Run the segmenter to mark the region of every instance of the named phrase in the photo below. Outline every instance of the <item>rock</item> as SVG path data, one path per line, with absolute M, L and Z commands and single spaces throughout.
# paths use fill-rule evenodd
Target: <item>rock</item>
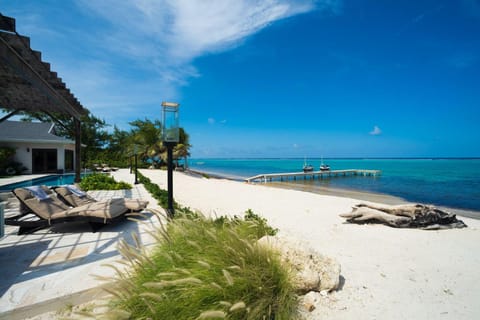
M 310 291 L 305 295 L 301 297 L 300 305 L 302 306 L 305 311 L 310 312 L 311 312 L 316 309 L 316 306 L 315 306 L 318 301 L 317 296 L 318 293 L 314 292 L 315 291 Z
M 289 264 L 293 268 L 294 274 L 293 278 L 295 287 L 298 293 L 305 293 L 311 291 L 330 291 L 338 288 L 340 280 L 340 264 L 334 259 L 321 254 L 310 248 L 307 244 L 296 239 L 277 235 L 275 236 L 265 236 L 258 240 L 259 245 L 264 245 L 279 251 L 282 261 Z

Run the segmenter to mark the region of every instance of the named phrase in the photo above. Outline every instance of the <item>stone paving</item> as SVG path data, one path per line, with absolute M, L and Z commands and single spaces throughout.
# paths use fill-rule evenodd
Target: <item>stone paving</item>
M 104 294 L 100 288 L 102 284 L 94 275 L 113 276 L 114 270 L 103 265 L 121 259 L 116 248 L 118 240 L 123 239 L 133 244 L 132 233 L 137 233 L 142 244 L 149 246 L 154 242 L 148 231 L 159 224 L 157 217 L 149 209 L 163 211 L 141 184 L 137 184 L 130 190 L 88 192 L 98 200 L 122 197 L 149 200 L 149 205 L 141 222 L 127 220 L 114 224 L 105 226 L 95 233 L 92 232 L 89 225 L 85 223 L 69 223 L 61 224 L 26 235 L 17 235 L 17 227 L 6 226 L 5 235 L 0 241 L 0 319 L 22 319 L 64 307 L 69 304 L 75 305 L 86 302 Z M 125 169 L 112 173 L 117 181 L 125 181 L 133 184 L 134 176 Z M 18 203 L 11 199 L 4 214 L 14 214 L 18 209 Z

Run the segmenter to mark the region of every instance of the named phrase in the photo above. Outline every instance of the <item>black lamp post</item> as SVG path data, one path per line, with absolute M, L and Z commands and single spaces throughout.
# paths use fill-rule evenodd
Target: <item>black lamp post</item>
M 172 102 L 162 102 L 162 113 L 163 117 L 162 126 L 162 134 L 163 142 L 167 149 L 167 154 L 168 176 L 167 182 L 168 192 L 168 206 L 167 210 L 170 217 L 174 217 L 173 194 L 173 149 L 175 145 L 179 142 L 179 127 L 178 110 L 179 104 Z
M 132 156 L 130 155 L 129 159 L 130 165 L 130 174 L 132 174 L 133 170 Z
M 134 155 L 135 159 L 134 157 L 135 173 L 135 179 L 134 184 L 138 184 L 139 183 L 137 177 L 137 169 L 138 171 L 137 162 L 137 157 L 138 147 L 135 143 L 134 148 Z

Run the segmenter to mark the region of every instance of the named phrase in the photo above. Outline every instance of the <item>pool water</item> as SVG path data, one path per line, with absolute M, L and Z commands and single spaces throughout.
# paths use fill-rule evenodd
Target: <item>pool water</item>
M 51 175 L 39 178 L 24 181 L 6 185 L 0 186 L 0 192 L 11 191 L 16 188 L 31 186 L 38 185 L 55 186 L 59 185 L 72 184 L 74 183 L 75 175 L 73 174 L 64 174 L 62 175 Z M 80 176 L 85 176 L 85 173 Z

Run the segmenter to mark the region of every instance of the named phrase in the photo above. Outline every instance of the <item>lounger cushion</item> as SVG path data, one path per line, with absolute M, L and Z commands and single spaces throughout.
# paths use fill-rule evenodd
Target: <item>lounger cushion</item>
M 107 219 L 113 219 L 129 211 L 121 202 L 106 201 L 104 202 L 100 202 L 92 203 L 82 206 L 69 209 L 65 211 L 56 213 L 51 216 L 51 219 L 55 219 L 60 218 L 76 216 L 84 216 L 100 218 Z
M 116 198 L 111 200 L 111 201 L 120 203 L 132 211 L 140 211 L 144 210 L 147 206 L 149 202 L 144 200 L 136 199 L 135 199 Z
M 67 202 L 74 207 L 82 206 L 85 205 L 97 202 L 104 202 L 102 201 L 98 201 L 89 196 L 88 195 L 84 197 L 80 197 L 71 192 L 72 191 L 65 187 L 58 187 L 54 190 Z M 149 202 L 144 200 L 134 199 L 119 198 L 115 198 L 110 200 L 113 201 L 120 202 L 131 211 L 140 211 L 146 208 Z
M 31 211 L 35 213 L 39 216 L 44 219 L 50 219 L 53 214 L 61 212 L 71 208 L 54 196 L 53 192 L 46 187 L 43 187 L 44 191 L 50 196 L 48 199 L 39 201 L 28 189 L 20 188 L 15 189 L 14 192 L 21 202 L 23 202 Z
M 22 188 L 18 188 L 14 190 L 16 191 L 15 192 L 18 197 L 19 197 L 23 200 L 31 199 L 35 197 L 34 196 L 29 190 Z
M 96 202 L 96 200 L 88 196 L 89 195 L 82 197 L 77 196 L 71 192 L 72 191 L 65 187 L 57 187 L 59 188 L 55 188 L 55 193 L 56 192 L 67 202 L 74 207 L 82 206 L 88 204 L 95 202 Z

